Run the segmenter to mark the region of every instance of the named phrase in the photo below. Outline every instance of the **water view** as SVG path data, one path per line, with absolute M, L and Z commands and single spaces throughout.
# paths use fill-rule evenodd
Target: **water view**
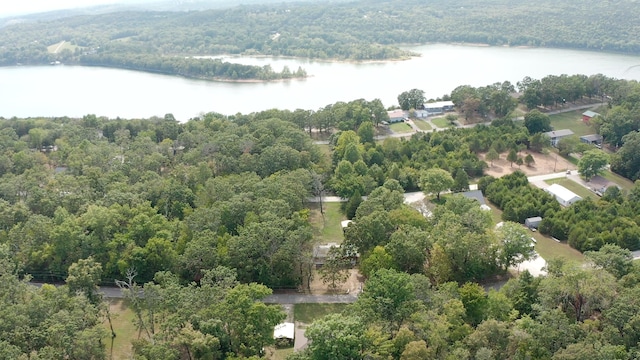
M 640 80 L 640 56 L 556 49 L 529 48 L 482 47 L 436 44 L 410 48 L 422 56 L 408 61 L 361 63 L 327 62 L 294 59 L 235 57 L 226 57 L 227 61 L 260 66 L 270 64 L 278 72 L 285 65 L 294 70 L 301 66 L 311 75 L 308 79 L 265 83 L 254 82 L 240 83 L 202 81 L 155 74 L 113 69 L 66 66 L 0 68 L 0 117 L 67 116 L 78 117 L 91 113 L 101 116 L 128 118 L 143 118 L 171 113 L 179 120 L 185 121 L 202 113 L 213 111 L 225 114 L 248 113 L 272 108 L 291 109 L 316 109 L 338 101 L 348 101 L 359 98 L 370 100 L 380 98 L 385 106 L 397 104 L 397 94 L 412 88 L 423 89 L 428 98 L 434 98 L 450 92 L 459 85 L 483 86 L 498 81 L 508 80 L 514 83 L 526 76 L 537 78 L 552 74 L 603 74 L 611 77 Z

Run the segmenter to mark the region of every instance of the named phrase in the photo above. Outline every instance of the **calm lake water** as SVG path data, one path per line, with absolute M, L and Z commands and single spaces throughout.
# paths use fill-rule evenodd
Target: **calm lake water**
M 434 98 L 450 92 L 459 85 L 483 86 L 499 81 L 509 80 L 514 84 L 526 76 L 541 78 L 547 75 L 574 74 L 590 75 L 600 73 L 617 78 L 640 80 L 640 60 L 639 56 L 555 49 L 531 48 L 479 47 L 437 44 L 410 48 L 423 56 L 406 61 L 375 63 L 341 63 L 291 59 L 232 57 L 229 61 L 247 64 L 263 65 L 270 64 L 278 72 L 285 64 L 294 70 L 300 65 L 311 75 L 308 79 L 265 83 L 234 83 L 201 81 L 169 76 L 114 69 L 67 66 L 17 67 L 0 68 L 0 116 L 7 118 L 14 117 L 59 116 L 80 117 L 89 113 L 114 118 L 143 118 L 171 113 L 179 120 L 185 121 L 202 113 L 213 111 L 225 114 L 246 113 L 272 108 L 289 109 L 315 109 L 340 101 L 348 101 L 360 98 L 371 100 L 379 97 L 385 106 L 396 105 L 398 93 L 414 88 L 425 90 L 427 98 Z

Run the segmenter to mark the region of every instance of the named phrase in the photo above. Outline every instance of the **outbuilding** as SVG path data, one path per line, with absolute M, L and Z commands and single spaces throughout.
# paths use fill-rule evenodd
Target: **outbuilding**
M 539 217 L 533 217 L 525 219 L 525 226 L 526 226 L 530 229 L 537 229 L 540 224 L 542 220 L 542 218 L 538 216 Z
M 292 347 L 295 339 L 295 324 L 286 322 L 276 325 L 274 329 L 274 338 L 278 347 Z
M 553 184 L 543 190 L 555 197 L 555 198 L 561 205 L 566 207 L 582 199 L 582 198 L 568 189 L 558 184 Z
M 589 110 L 582 113 L 582 118 L 583 122 L 588 123 L 589 123 L 591 119 L 597 116 L 600 116 L 600 114 Z

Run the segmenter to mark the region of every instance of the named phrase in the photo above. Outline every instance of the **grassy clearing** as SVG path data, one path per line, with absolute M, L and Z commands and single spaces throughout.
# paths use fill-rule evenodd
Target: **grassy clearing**
M 414 124 L 421 130 L 423 131 L 427 131 L 432 129 L 431 125 L 425 121 L 421 120 L 414 120 Z
M 48 46 L 47 49 L 49 53 L 59 53 L 64 50 L 67 49 L 73 52 L 79 47 L 77 46 L 65 41 L 61 41 L 61 42 Z
M 546 260 L 548 260 L 559 257 L 562 257 L 571 262 L 575 262 L 581 264 L 585 262 L 584 256 L 578 251 L 572 248 L 565 243 L 561 243 L 557 242 L 551 238 L 543 235 L 538 232 L 530 232 L 531 236 L 535 238 L 536 240 L 535 250 L 540 256 Z M 492 208 L 492 216 L 495 223 L 502 221 L 501 219 L 502 211 L 489 202 L 487 204 Z
M 596 133 L 595 129 L 591 125 L 585 124 L 582 120 L 582 114 L 585 110 L 577 110 L 568 112 L 550 115 L 551 125 L 554 130 L 567 129 L 572 130 L 577 137 Z
M 436 126 L 439 128 L 445 128 L 451 127 L 455 126 L 451 124 L 448 120 L 443 117 L 441 117 L 439 118 L 431 119 L 431 122 Z
M 105 339 L 108 358 L 115 360 L 132 358 L 132 349 L 131 340 L 136 339 L 138 335 L 137 331 L 133 322 L 134 317 L 134 313 L 124 304 L 123 300 L 112 300 L 110 305 L 111 319 L 116 336 L 111 350 L 111 343 L 109 323 L 106 319 L 103 324 L 109 333 L 109 337 Z
M 398 133 L 408 133 L 413 131 L 413 128 L 409 125 L 403 122 L 398 123 L 390 124 L 389 127 L 393 132 Z
M 321 318 L 327 315 L 335 313 L 339 313 L 345 310 L 347 304 L 296 304 L 294 307 L 294 320 L 298 322 L 302 322 L 308 324 L 310 324 L 317 319 Z
M 596 201 L 599 197 L 594 193 L 581 185 L 569 179 L 565 178 L 559 178 L 557 179 L 553 179 L 544 181 L 548 184 L 558 184 L 564 187 L 578 195 L 583 198 L 589 197 Z
M 330 242 L 339 243 L 343 242 L 344 237 L 341 225 L 341 221 L 346 220 L 346 218 L 342 213 L 340 207 L 340 203 L 323 203 L 324 213 L 324 220 L 320 212 L 319 204 L 311 204 L 311 223 L 318 242 L 321 243 L 326 243 Z
M 564 258 L 570 262 L 574 262 L 582 264 L 586 261 L 582 253 L 572 248 L 568 244 L 561 242 L 557 242 L 551 238 L 543 235 L 538 232 L 531 232 L 532 236 L 536 239 L 535 249 L 541 257 L 548 261 L 548 260 L 560 257 Z
M 608 180 L 613 182 L 615 183 L 625 190 L 629 191 L 633 188 L 634 184 L 632 181 L 610 171 L 605 171 L 600 175 L 602 176 Z

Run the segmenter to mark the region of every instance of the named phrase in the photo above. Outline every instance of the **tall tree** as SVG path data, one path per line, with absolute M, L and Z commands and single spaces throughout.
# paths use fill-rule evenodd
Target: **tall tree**
M 524 126 L 528 129 L 530 134 L 534 134 L 543 132 L 547 132 L 552 130 L 549 116 L 537 110 L 532 110 L 524 116 Z
M 403 92 L 398 96 L 398 102 L 402 110 L 406 110 L 413 109 L 418 109 L 422 107 L 425 101 L 424 91 L 417 89 L 411 89 L 411 90 Z
M 429 169 L 421 173 L 420 180 L 420 187 L 423 192 L 427 194 L 435 193 L 438 200 L 440 200 L 440 193 L 450 189 L 454 186 L 455 182 L 453 178 L 449 172 L 443 169 L 433 168 L 434 169 Z
M 599 175 L 606 167 L 608 163 L 609 159 L 608 155 L 602 151 L 597 149 L 593 149 L 585 152 L 581 158 L 578 163 L 578 169 L 581 175 L 588 181 L 594 176 Z

